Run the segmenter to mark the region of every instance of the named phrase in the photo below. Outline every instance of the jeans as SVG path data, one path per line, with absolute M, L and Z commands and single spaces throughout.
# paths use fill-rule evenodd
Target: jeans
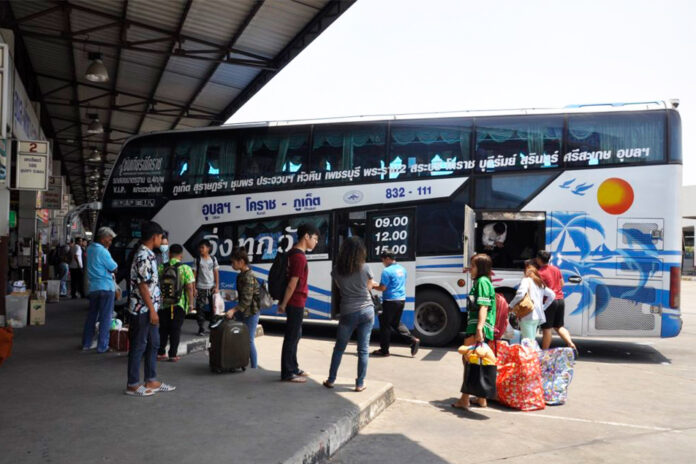
M 302 325 L 304 314 L 304 308 L 300 307 L 286 306 L 286 321 L 284 338 L 282 347 L 281 362 L 281 378 L 285 380 L 289 379 L 297 375 L 301 372 L 298 365 L 297 358 L 297 349 L 299 341 L 302 335 Z
M 185 319 L 185 311 L 179 306 L 176 306 L 158 310 L 160 322 L 159 333 L 160 338 L 160 342 L 158 351 L 158 355 L 165 355 L 167 344 L 169 341 L 169 348 L 168 352 L 169 358 L 173 358 L 177 356 L 180 339 L 181 329 Z
M 114 305 L 115 292 L 111 291 L 94 291 L 89 294 L 89 310 L 84 327 L 82 341 L 83 348 L 89 349 L 94 335 L 96 321 L 99 321 L 99 332 L 98 337 L 97 352 L 102 353 L 108 351 L 109 345 L 109 338 L 112 320 L 112 316 Z
M 374 308 L 371 307 L 360 311 L 341 316 L 337 331 L 337 339 L 333 351 L 330 368 L 328 382 L 333 383 L 335 382 L 342 357 L 352 333 L 357 329 L 358 359 L 358 375 L 356 382 L 356 387 L 362 387 L 366 376 L 369 353 L 370 334 L 374 323 Z
M 528 320 L 530 321 L 521 320 L 519 322 L 520 328 L 522 335 L 522 339 L 526 338 L 532 340 L 536 340 L 537 328 L 539 324 L 539 320 Z
M 144 358 L 144 379 L 146 383 L 156 380 L 156 362 L 157 351 L 160 343 L 158 326 L 151 324 L 149 312 L 143 314 L 131 315 L 131 320 L 129 328 L 130 344 L 130 349 L 128 355 L 128 387 L 134 387 L 140 385 L 140 363 Z
M 247 327 L 249 332 L 250 342 L 250 368 L 257 368 L 258 364 L 257 352 L 255 342 L 256 329 L 259 321 L 260 313 L 255 313 L 257 314 L 249 316 L 245 316 L 241 312 L 235 313 L 235 318 L 239 321 L 243 322 Z
M 71 295 L 74 299 L 77 293 L 79 293 L 81 297 L 84 297 L 83 282 L 83 270 L 80 268 L 73 268 L 69 269 L 70 273 L 71 283 Z
M 392 332 L 396 334 L 404 343 L 412 344 L 415 340 L 406 326 L 401 322 L 401 318 L 406 301 L 384 301 L 382 314 L 379 316 L 380 326 L 380 348 L 383 353 L 389 353 L 389 350 Z
M 67 296 L 68 292 L 68 287 L 67 285 L 69 273 L 69 268 L 68 263 L 63 262 L 59 264 L 60 296 Z

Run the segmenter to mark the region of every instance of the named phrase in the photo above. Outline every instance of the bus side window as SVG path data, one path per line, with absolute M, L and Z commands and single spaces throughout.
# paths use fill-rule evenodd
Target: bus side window
M 313 169 L 320 171 L 332 171 L 347 170 L 355 168 L 385 168 L 386 128 L 386 123 L 377 123 L 370 125 L 354 125 L 339 127 L 326 127 L 316 126 L 314 132 L 313 150 L 312 155 Z
M 436 122 L 422 121 L 394 122 L 391 127 L 391 140 L 389 157 L 390 179 L 414 177 L 445 176 L 469 171 L 462 162 L 471 159 L 470 142 L 472 127 L 471 121 L 458 121 Z
M 240 161 L 240 177 L 252 177 L 260 175 L 270 175 L 282 173 L 292 173 L 305 170 L 309 148 L 309 129 L 302 128 L 293 131 L 283 130 L 282 132 L 270 130 L 260 131 L 249 131 L 238 154 Z
M 525 116 L 524 118 L 518 117 L 494 117 L 480 118 L 476 120 L 476 146 L 475 150 L 477 162 L 484 163 L 483 168 L 477 164 L 476 172 L 495 172 L 512 170 L 554 168 L 559 166 L 562 160 L 561 151 L 562 147 L 563 121 L 562 116 Z
M 636 164 L 659 161 L 664 161 L 665 155 L 665 116 L 663 112 L 646 112 L 642 113 L 598 114 L 581 114 L 568 116 L 568 128 L 567 153 L 565 157 L 565 164 L 570 167 L 583 166 L 593 166 L 611 164 Z

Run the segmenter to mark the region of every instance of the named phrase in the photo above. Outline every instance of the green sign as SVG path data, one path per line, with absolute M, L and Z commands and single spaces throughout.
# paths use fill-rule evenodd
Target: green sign
M 12 228 L 16 228 L 17 224 L 17 215 L 16 211 L 10 211 L 9 214 L 9 227 Z

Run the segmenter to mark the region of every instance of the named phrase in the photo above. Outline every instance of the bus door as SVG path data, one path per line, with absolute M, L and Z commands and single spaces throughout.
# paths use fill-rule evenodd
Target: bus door
M 357 211 L 337 213 L 335 222 L 334 261 L 337 256 L 340 245 L 347 237 L 358 236 L 363 239 L 367 248 L 367 261 L 376 279 L 379 283 L 383 267 L 380 255 L 384 250 L 391 250 L 395 253 L 397 262 L 405 268 L 407 273 L 406 292 L 406 304 L 402 320 L 409 328 L 413 328 L 415 303 L 416 260 L 415 251 L 416 242 L 415 231 L 415 208 L 402 208 L 374 211 Z M 332 317 L 336 317 L 340 303 L 340 297 L 334 284 L 332 288 Z
M 465 205 L 464 225 L 462 238 L 463 244 L 463 265 L 466 275 L 466 288 L 470 290 L 472 283 L 470 269 L 471 264 L 470 263 L 471 259 L 475 254 L 476 215 L 475 211 L 467 205 Z

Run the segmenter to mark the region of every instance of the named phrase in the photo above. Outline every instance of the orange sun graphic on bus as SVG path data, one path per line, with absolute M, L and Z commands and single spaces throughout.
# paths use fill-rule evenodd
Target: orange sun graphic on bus
M 630 184 L 625 180 L 618 178 L 609 178 L 600 185 L 597 192 L 597 199 L 600 206 L 606 213 L 617 215 L 622 214 L 628 210 L 632 205 L 634 200 L 634 192 Z

